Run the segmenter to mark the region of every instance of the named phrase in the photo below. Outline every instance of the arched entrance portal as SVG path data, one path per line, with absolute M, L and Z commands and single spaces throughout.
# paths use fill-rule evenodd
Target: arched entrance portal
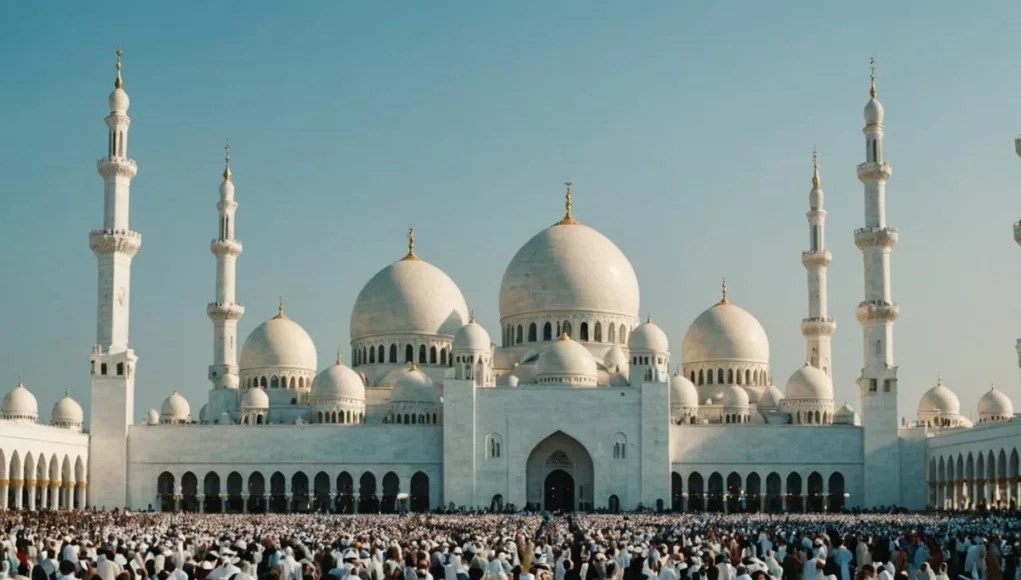
M 594 506 L 594 471 L 591 456 L 585 447 L 577 440 L 558 430 L 537 444 L 529 455 L 526 466 L 526 503 L 533 509 L 553 511 L 591 511 Z
M 573 477 L 565 471 L 561 469 L 557 469 L 548 474 L 544 483 L 544 509 L 551 511 L 573 511 L 575 506 L 574 489 L 575 486 Z

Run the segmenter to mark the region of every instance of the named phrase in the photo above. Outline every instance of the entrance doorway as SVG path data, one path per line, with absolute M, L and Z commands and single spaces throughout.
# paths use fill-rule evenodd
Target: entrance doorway
M 544 509 L 548 511 L 563 511 L 567 512 L 574 511 L 575 507 L 574 488 L 574 478 L 564 470 L 558 469 L 551 472 L 546 478 L 544 484 Z

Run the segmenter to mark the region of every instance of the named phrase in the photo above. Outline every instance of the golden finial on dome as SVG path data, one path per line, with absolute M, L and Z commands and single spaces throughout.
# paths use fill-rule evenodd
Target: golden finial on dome
M 874 58 L 870 58 L 870 66 L 871 70 L 870 79 L 871 84 L 870 89 L 870 95 L 872 99 L 876 98 L 877 94 L 875 83 L 875 77 L 876 61 Z
M 473 309 L 472 311 L 471 309 L 469 319 L 469 323 L 475 323 L 476 321 L 475 313 Z
M 275 320 L 287 318 L 284 314 L 284 302 L 282 296 L 279 298 L 278 309 L 278 314 L 272 318 Z
M 821 183 L 819 173 L 819 166 L 817 158 L 817 151 L 813 149 L 812 157 L 813 169 L 813 174 L 812 183 L 814 188 L 819 188 Z
M 64 397 L 62 398 L 69 398 L 69 392 L 66 388 L 65 390 Z
M 336 361 L 335 365 L 341 365 L 342 363 L 341 348 L 338 344 L 337 348 Z
M 117 72 L 117 76 L 115 82 L 115 88 L 119 89 L 123 87 L 123 82 L 121 74 L 122 64 L 122 58 L 123 50 L 119 47 L 116 52 L 117 58 L 116 66 Z
M 225 145 L 225 153 L 226 151 L 225 160 L 225 169 L 223 175 L 225 181 L 230 181 L 232 173 L 230 168 L 231 156 L 230 152 L 231 148 L 228 139 Z
M 725 276 L 722 280 L 721 288 L 722 292 L 722 298 L 718 304 L 730 304 L 727 296 L 728 291 L 726 280 Z
M 995 382 L 993 381 L 991 381 L 990 386 L 990 392 L 991 392 L 995 390 Z
M 566 192 L 565 196 L 566 200 L 565 204 L 566 208 L 565 217 L 554 225 L 573 225 L 578 223 L 572 216 L 572 196 L 571 187 L 573 183 L 569 180 L 565 181 Z
M 419 259 L 414 250 L 415 237 L 414 236 L 414 229 L 411 227 L 409 227 L 407 236 L 408 238 L 408 252 L 406 256 L 401 260 L 407 261 L 411 261 Z
M 943 382 L 941 374 L 937 376 L 937 381 L 936 386 L 942 386 L 943 384 Z
M 647 312 L 647 318 L 646 323 L 652 324 L 651 312 Z
M 19 374 L 18 381 L 16 387 L 24 387 L 23 382 L 23 376 L 20 372 Z
M 418 370 L 418 366 L 416 362 L 412 360 L 410 364 L 410 370 L 415 371 L 413 370 Z
M 805 361 L 803 366 L 806 367 L 812 366 L 811 365 L 810 361 L 806 360 Z
M 559 339 L 561 341 L 565 341 L 569 340 L 569 336 L 566 330 L 564 330 L 561 335 Z

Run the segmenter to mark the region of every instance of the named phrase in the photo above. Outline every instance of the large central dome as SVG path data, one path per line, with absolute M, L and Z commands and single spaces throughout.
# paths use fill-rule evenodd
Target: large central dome
M 637 278 L 630 262 L 615 244 L 599 232 L 589 227 L 566 219 L 536 234 L 513 257 L 504 274 L 500 292 L 500 319 L 517 316 L 552 311 L 589 311 L 637 318 L 639 310 L 639 288 Z

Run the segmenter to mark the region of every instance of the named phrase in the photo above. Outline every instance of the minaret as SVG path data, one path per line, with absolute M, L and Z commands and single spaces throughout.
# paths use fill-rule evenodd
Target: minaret
M 242 245 L 235 237 L 235 213 L 238 205 L 234 200 L 234 185 L 232 181 L 230 147 L 229 142 L 225 147 L 225 168 L 223 172 L 223 180 L 219 187 L 220 198 L 216 205 L 219 219 L 218 237 L 211 242 L 210 249 L 216 260 L 216 300 L 207 305 L 207 314 L 213 324 L 213 361 L 208 370 L 208 378 L 213 384 L 207 417 L 219 422 L 224 412 L 236 414 L 238 401 L 236 389 L 239 385 L 237 358 L 237 325 L 244 313 L 244 307 L 236 302 L 236 261 L 242 250 Z
M 1019 221 L 1014 223 L 1014 239 L 1017 244 L 1021 245 L 1021 221 Z M 1019 367 L 1021 367 L 1021 338 L 1018 338 L 1016 342 L 1016 350 L 1018 357 Z M 1021 136 L 1015 137 L 1015 150 L 1018 156 L 1021 156 Z
M 827 293 L 827 269 L 832 259 L 831 253 L 825 249 L 824 234 L 826 212 L 823 208 L 823 190 L 821 189 L 817 154 L 813 151 L 813 167 L 812 188 L 810 192 L 810 210 L 807 215 L 810 231 L 810 250 L 801 254 L 801 261 L 807 271 L 808 283 L 808 317 L 801 321 L 801 331 L 806 340 L 806 360 L 832 377 L 831 341 L 835 330 L 835 320 L 828 316 Z
M 104 228 L 90 232 L 90 246 L 98 261 L 98 298 L 96 343 L 90 356 L 92 380 L 90 422 L 90 448 L 89 482 L 93 489 L 88 498 L 88 505 L 110 509 L 127 506 L 127 438 L 134 411 L 134 372 L 137 359 L 129 345 L 130 272 L 132 259 L 141 246 L 141 236 L 129 229 L 129 186 L 137 171 L 136 163 L 127 157 L 127 139 L 130 119 L 127 115 L 130 100 L 123 88 L 121 50 L 117 49 L 115 90 L 109 96 L 110 113 L 105 119 L 108 130 L 108 155 L 97 162 L 97 168 L 104 181 Z
M 863 327 L 864 364 L 858 383 L 861 392 L 864 448 L 865 507 L 899 504 L 901 496 L 899 467 L 900 463 L 897 400 L 897 368 L 894 364 L 893 349 L 893 325 L 899 311 L 898 305 L 892 301 L 890 275 L 890 255 L 898 239 L 897 230 L 887 226 L 885 207 L 886 183 L 891 174 L 891 165 L 883 160 L 883 108 L 876 98 L 874 58 L 872 64 L 870 98 L 864 110 L 865 123 L 866 161 L 857 167 L 858 178 L 864 183 L 865 201 L 865 226 L 854 232 L 856 246 L 862 251 L 864 260 L 865 299 L 856 308 L 856 317 Z

